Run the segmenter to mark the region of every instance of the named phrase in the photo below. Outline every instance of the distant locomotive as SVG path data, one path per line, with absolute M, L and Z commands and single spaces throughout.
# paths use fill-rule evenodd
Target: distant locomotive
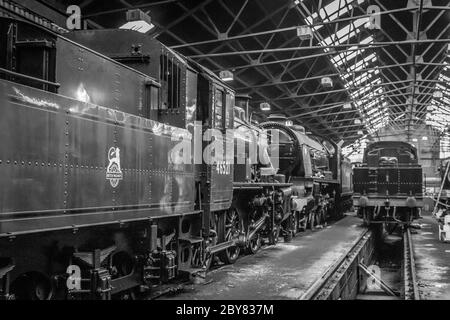
M 365 151 L 363 162 L 359 167 L 354 168 L 354 205 L 358 210 L 358 214 L 366 224 L 379 223 L 409 225 L 412 221 L 420 216 L 420 212 L 423 205 L 423 183 L 422 168 L 418 162 L 417 149 L 409 143 L 394 141 L 383 141 L 370 144 Z
M 300 126 L 286 126 L 286 117 L 275 115 L 270 117 L 268 122 L 262 124 L 262 127 L 268 131 L 268 137 L 277 135 L 277 144 L 271 143 L 271 148 L 277 148 L 279 157 L 279 174 L 286 178 L 286 182 L 292 183 L 293 196 L 292 201 L 293 220 L 294 228 L 298 231 L 324 224 L 330 217 L 335 219 L 339 218 L 352 207 L 352 167 L 350 161 L 342 156 L 341 149 L 338 145 L 328 140 L 315 136 L 306 134 L 305 129 Z

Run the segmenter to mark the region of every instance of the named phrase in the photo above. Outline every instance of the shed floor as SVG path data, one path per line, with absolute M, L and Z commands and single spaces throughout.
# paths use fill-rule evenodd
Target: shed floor
M 417 278 L 421 299 L 428 300 L 446 300 L 450 299 L 450 244 L 439 241 L 438 236 L 438 221 L 428 213 L 424 213 L 423 218 L 420 222 L 422 229 L 413 234 L 413 243 Z
M 353 245 L 364 231 L 361 225 L 361 220 L 352 216 L 346 216 L 345 218 L 332 225 L 320 230 L 301 233 L 290 243 L 280 243 L 276 246 L 267 246 L 255 255 L 242 256 L 235 264 L 222 267 L 208 273 L 206 284 L 190 285 L 182 293 L 169 297 L 163 297 L 163 299 L 173 299 L 202 300 L 206 299 L 217 300 L 236 300 L 299 299 L 312 284 L 331 266 L 350 250 Z

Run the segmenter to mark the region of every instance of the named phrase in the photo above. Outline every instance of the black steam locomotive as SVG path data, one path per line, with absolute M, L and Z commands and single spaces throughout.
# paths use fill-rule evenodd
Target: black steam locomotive
M 409 143 L 394 141 L 383 141 L 370 144 L 365 150 L 363 164 L 358 167 L 354 168 L 354 205 L 358 210 L 358 215 L 363 219 L 365 224 L 379 223 L 407 225 L 420 216 L 420 211 L 423 205 L 423 181 L 422 168 L 418 162 L 417 149 Z
M 270 150 L 274 147 L 263 128 L 250 123 L 247 113 L 248 97 L 235 96 L 235 92 L 210 71 L 174 52 L 148 36 L 129 30 L 90 30 L 67 33 L 30 12 L 7 1 L 8 6 L 0 5 L 0 175 L 0 298 L 38 299 L 71 298 L 106 299 L 133 295 L 137 291 L 146 291 L 155 285 L 168 282 L 182 274 L 192 274 L 207 269 L 217 258 L 226 263 L 234 263 L 242 250 L 257 252 L 263 239 L 274 245 L 282 235 L 288 242 L 298 229 L 295 216 L 333 210 L 337 212 L 340 198 L 348 192 L 340 183 L 340 149 L 326 150 L 322 143 L 299 133 L 302 138 L 293 144 L 294 163 L 308 168 L 303 176 L 280 167 L 280 173 L 268 161 Z M 316 166 L 315 174 L 324 173 L 324 177 L 311 175 L 311 160 L 317 152 L 335 159 L 329 167 Z M 229 153 L 231 144 L 233 158 L 209 162 L 203 157 L 204 151 L 214 149 L 213 160 L 218 153 Z M 220 139 L 229 129 L 234 129 L 232 136 Z M 311 148 L 303 155 L 305 140 Z M 295 183 L 297 177 L 304 178 L 305 182 Z
M 290 125 L 286 118 L 280 114 L 269 117 L 268 122 L 262 124 L 263 128 L 267 130 L 269 137 L 277 136 L 277 142 L 270 144 L 271 148 L 276 148 L 279 158 L 279 173 L 285 178 L 287 182 L 292 183 L 292 218 L 295 230 L 303 230 L 308 227 L 312 229 L 316 226 L 323 226 L 329 218 L 337 219 L 352 208 L 352 166 L 350 161 L 342 156 L 341 149 L 339 145 L 323 138 L 306 134 L 305 127 Z

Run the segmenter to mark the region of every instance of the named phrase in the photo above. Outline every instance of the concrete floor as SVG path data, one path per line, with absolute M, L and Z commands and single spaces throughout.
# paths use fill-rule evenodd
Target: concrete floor
M 291 243 L 280 243 L 276 246 L 266 247 L 255 255 L 242 256 L 235 264 L 222 267 L 208 273 L 206 284 L 192 285 L 186 288 L 184 292 L 171 297 L 163 297 L 163 299 L 189 299 L 196 300 L 213 299 L 236 300 L 245 299 L 254 300 L 277 299 L 299 299 L 310 286 L 334 263 L 344 254 L 348 251 L 364 230 L 360 225 L 362 221 L 355 217 L 347 216 L 342 220 L 324 229 L 311 232 L 300 233 Z
M 413 240 L 417 277 L 421 299 L 428 300 L 433 300 L 450 299 L 450 244 L 442 242 L 438 240 L 438 224 L 435 218 L 428 214 L 424 214 L 423 218 L 420 222 L 422 229 L 418 230 L 417 234 L 413 234 Z

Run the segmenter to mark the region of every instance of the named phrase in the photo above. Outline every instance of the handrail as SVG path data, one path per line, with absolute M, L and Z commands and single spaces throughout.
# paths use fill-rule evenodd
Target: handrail
M 62 86 L 58 83 L 48 81 L 30 76 L 19 73 L 2 68 L 0 68 L 0 73 L 1 73 L 17 77 L 33 81 L 44 84 L 52 86 L 56 88 L 60 88 L 58 87 Z

